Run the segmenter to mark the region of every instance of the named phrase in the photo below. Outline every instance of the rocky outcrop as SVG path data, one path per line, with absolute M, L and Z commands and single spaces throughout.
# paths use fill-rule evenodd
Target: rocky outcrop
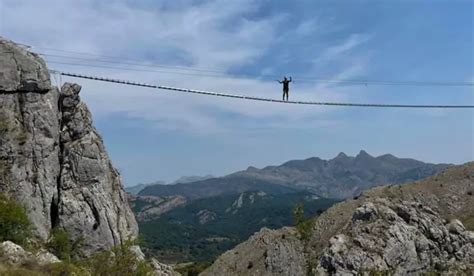
M 314 225 L 307 242 L 286 244 L 290 247 L 279 252 L 295 252 L 295 255 L 278 254 L 278 259 L 285 264 L 292 260 L 298 260 L 291 270 L 282 270 L 278 275 L 304 275 L 308 272 L 318 275 L 383 275 L 421 275 L 426 272 L 444 275 L 471 275 L 474 271 L 474 195 L 474 161 L 461 166 L 453 167 L 438 175 L 410 184 L 379 187 L 365 192 L 359 197 L 336 204 L 314 219 Z M 285 228 L 269 232 L 263 231 L 256 235 L 261 240 L 270 240 L 270 243 L 254 243 L 255 236 L 219 257 L 202 275 L 272 275 L 275 273 L 264 262 L 260 254 L 269 250 L 282 241 L 274 238 L 285 234 L 285 240 L 298 240 L 298 233 L 292 228 Z M 252 274 L 254 270 L 246 270 L 243 262 L 253 264 L 258 270 L 258 274 Z M 230 253 L 238 250 L 246 253 L 241 260 Z
M 89 255 L 99 250 L 112 247 L 137 236 L 137 224 L 129 207 L 118 173 L 113 167 L 107 155 L 101 138 L 92 124 L 92 117 L 85 104 L 80 101 L 79 93 L 81 89 L 79 85 L 66 83 L 60 90 L 51 86 L 48 71 L 42 59 L 10 41 L 0 40 L 0 192 L 9 193 L 25 206 L 37 237 L 46 241 L 52 228 L 62 228 L 69 232 L 73 240 L 84 239 L 81 250 L 82 255 Z
M 58 189 L 58 226 L 68 230 L 72 237 L 76 239 L 87 236 L 88 242 L 83 249 L 87 252 L 94 252 L 103 248 L 119 244 L 126 239 L 135 237 L 138 230 L 133 214 L 129 208 L 127 198 L 122 186 L 118 172 L 114 169 L 107 155 L 101 138 L 92 125 L 92 118 L 87 106 L 79 99 L 80 85 L 66 83 L 61 90 L 59 105 L 61 109 L 61 134 L 60 138 L 61 152 L 61 164 L 60 181 Z
M 1 263 L 10 265 L 17 266 L 34 263 L 40 265 L 44 265 L 61 262 L 56 256 L 51 253 L 44 250 L 40 250 L 34 254 L 24 249 L 20 246 L 10 241 L 6 241 L 0 244 L 0 259 Z
M 228 251 L 218 258 L 214 264 L 203 272 L 201 275 L 229 275 L 227 276 L 239 275 L 305 275 L 307 267 L 304 252 L 303 244 L 296 236 L 296 231 L 292 228 L 286 227 L 279 230 L 272 230 L 264 228 L 249 238 L 249 240 Z
M 181 274 L 173 270 L 173 269 L 171 266 L 161 263 L 154 258 L 152 258 L 150 262 L 153 269 L 153 276 L 180 276 Z
M 416 202 L 407 202 L 395 203 L 385 199 L 377 199 L 373 202 L 368 202 L 355 210 L 351 223 L 337 235 L 329 239 L 329 245 L 319 259 L 318 274 L 323 275 L 354 275 L 360 272 L 382 272 L 394 275 L 414 275 L 434 271 L 443 272 L 441 271 L 462 272 L 474 268 L 474 247 L 469 237 L 473 232 L 467 231 L 459 220 L 453 220 L 448 223 L 435 212 L 428 207 Z

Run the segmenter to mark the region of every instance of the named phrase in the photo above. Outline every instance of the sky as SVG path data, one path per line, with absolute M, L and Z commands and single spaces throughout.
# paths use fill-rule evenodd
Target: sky
M 31 46 L 32 51 L 43 54 L 50 69 L 149 83 L 280 99 L 282 91 L 275 78 L 287 75 L 297 79 L 290 87 L 290 100 L 409 104 L 474 104 L 474 86 L 412 86 L 352 85 L 322 81 L 360 80 L 474 82 L 474 2 L 469 0 L 406 0 L 264 1 L 236 0 L 232 1 L 72 0 L 0 0 L 0 36 Z M 119 170 L 126 186 L 160 180 L 171 181 L 185 175 L 223 175 L 252 166 L 259 167 L 279 164 L 289 160 L 313 157 L 332 158 L 341 152 L 354 156 L 362 149 L 375 156 L 387 153 L 437 163 L 462 163 L 474 160 L 474 110 L 382 109 L 309 106 L 256 102 L 208 96 L 185 94 L 56 76 L 53 83 L 76 82 L 82 86 L 81 96 L 93 113 L 95 125 L 101 134 L 114 164 Z

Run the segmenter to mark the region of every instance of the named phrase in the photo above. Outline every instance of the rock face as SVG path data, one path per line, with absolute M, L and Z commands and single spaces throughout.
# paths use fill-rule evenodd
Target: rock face
M 101 138 L 92 124 L 91 114 L 85 104 L 79 99 L 80 85 L 66 83 L 60 90 L 51 86 L 48 71 L 42 59 L 11 42 L 0 39 L 0 192 L 9 193 L 24 205 L 33 224 L 36 235 L 43 240 L 47 239 L 51 229 L 58 227 L 67 230 L 74 240 L 81 237 L 85 239 L 80 252 L 85 255 L 120 244 L 124 241 L 137 236 L 138 228 L 125 196 L 118 172 L 113 168 L 106 152 Z
M 284 264 L 291 260 L 297 260 L 297 267 L 277 273 L 271 270 L 260 255 L 281 242 L 273 238 L 285 234 L 286 241 L 298 239 L 299 234 L 292 228 L 284 228 L 270 232 L 263 231 L 256 235 L 259 240 L 270 240 L 270 243 L 254 243 L 254 237 L 221 256 L 202 275 L 229 275 L 229 270 L 235 275 L 253 275 L 253 269 L 250 274 L 241 263 L 245 262 L 253 264 L 254 269 L 259 269 L 258 275 L 306 275 L 306 271 L 317 275 L 386 275 L 421 275 L 426 272 L 444 275 L 471 275 L 474 271 L 474 161 L 461 166 L 453 167 L 440 174 L 412 184 L 387 186 L 371 189 L 356 199 L 352 199 L 336 204 L 314 219 L 314 225 L 307 242 L 286 244 L 291 247 L 280 251 L 278 257 Z M 246 252 L 240 261 L 231 253 L 236 250 Z M 283 253 L 295 251 L 295 255 Z
M 264 228 L 252 236 L 249 240 L 233 249 L 228 251 L 221 256 L 211 267 L 204 271 L 201 275 L 229 275 L 256 275 L 305 275 L 306 271 L 306 261 L 303 252 L 303 244 L 296 236 L 295 230 L 291 228 L 284 228 L 277 231 Z
M 474 247 L 469 238 L 472 232 L 466 231 L 460 220 L 454 220 L 448 224 L 435 212 L 428 207 L 416 202 L 410 202 L 394 203 L 385 199 L 378 199 L 373 203 L 369 202 L 358 208 L 355 213 L 350 224 L 343 230 L 344 234 L 336 235 L 329 240 L 329 245 L 321 256 L 318 268 L 318 274 L 336 275 L 353 274 L 364 271 L 373 271 L 391 273 L 397 275 L 414 275 L 432 270 L 442 270 L 465 271 L 470 264 L 474 264 Z

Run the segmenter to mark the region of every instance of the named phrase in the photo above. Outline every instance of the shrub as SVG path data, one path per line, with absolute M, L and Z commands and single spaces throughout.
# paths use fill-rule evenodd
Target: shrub
M 58 228 L 54 228 L 51 232 L 48 241 L 46 245 L 47 249 L 55 255 L 62 260 L 67 262 L 71 261 L 76 254 L 78 249 L 83 241 L 83 237 L 79 238 L 73 242 L 72 242 L 69 234 L 66 230 Z
M 61 276 L 78 275 L 76 276 L 83 275 L 89 275 L 86 270 L 85 268 L 81 267 L 69 262 L 61 262 L 57 263 L 54 263 L 46 265 L 45 267 L 40 270 L 46 274 L 46 275 L 55 276 Z
M 143 276 L 150 275 L 152 268 L 147 262 L 138 260 L 136 254 L 131 250 L 131 246 L 135 245 L 135 242 L 131 241 L 127 241 L 121 245 L 113 248 L 107 251 L 101 252 L 89 258 L 82 263 L 87 268 L 92 275 L 123 276 Z
M 25 246 L 29 238 L 31 238 L 31 225 L 26 214 L 25 210 L 22 205 L 3 194 L 0 194 L 0 241 L 4 241 L 8 240 L 20 245 Z
M 302 203 L 298 204 L 297 204 L 293 211 L 294 221 L 295 226 L 297 230 L 300 235 L 300 239 L 306 241 L 310 239 L 313 226 L 314 222 L 311 218 L 307 219 L 304 214 L 304 206 Z

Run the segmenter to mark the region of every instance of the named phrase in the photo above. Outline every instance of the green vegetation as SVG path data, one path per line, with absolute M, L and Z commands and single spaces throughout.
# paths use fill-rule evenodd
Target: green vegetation
M 110 250 L 99 253 L 87 259 L 71 261 L 69 260 L 63 260 L 63 262 L 42 266 L 36 263 L 29 263 L 19 267 L 4 266 L 0 264 L 0 275 L 15 276 L 31 275 L 36 276 L 44 276 L 48 275 L 57 276 L 118 276 L 150 276 L 153 270 L 150 264 L 143 261 L 138 260 L 130 248 L 135 243 L 131 242 L 127 242 L 122 245 L 114 248 Z
M 17 202 L 9 198 L 5 194 L 0 194 L 0 241 L 4 241 L 8 240 L 21 245 L 26 245 L 29 238 L 31 238 L 31 225 L 29 221 L 26 213 L 24 207 Z
M 78 249 L 83 241 L 82 237 L 77 239 L 73 242 L 71 242 L 71 239 L 67 231 L 62 229 L 56 228 L 51 231 L 50 236 L 46 245 L 46 248 L 52 253 L 62 260 L 67 261 L 71 261 L 76 254 Z
M 179 207 L 166 213 L 155 219 L 147 221 L 139 221 L 139 228 L 144 240 L 144 246 L 149 254 L 155 255 L 159 260 L 167 262 L 189 262 L 204 263 L 212 261 L 219 255 L 245 240 L 263 227 L 275 229 L 292 224 L 292 209 L 299 202 L 305 202 L 307 216 L 312 216 L 332 206 L 336 201 L 331 199 L 313 198 L 313 195 L 307 192 L 300 192 L 285 194 L 258 196 L 255 192 L 245 192 L 243 199 L 243 203 L 240 208 L 232 207 L 239 197 L 239 194 L 234 194 L 196 200 L 185 206 Z M 199 220 L 198 212 L 205 210 L 213 217 L 207 221 Z M 250 198 L 253 193 L 253 203 Z
M 129 241 L 121 245 L 116 247 L 111 250 L 99 253 L 96 255 L 82 262 L 82 266 L 85 266 L 89 272 L 93 275 L 127 276 L 144 276 L 149 275 L 152 271 L 152 266 L 144 261 L 137 260 L 136 255 L 132 252 L 131 247 L 136 243 Z
M 176 268 L 175 270 L 184 276 L 197 276 L 213 263 L 209 262 L 202 262 L 200 263 L 191 263 L 179 268 Z
M 310 218 L 306 218 L 305 216 L 304 209 L 304 204 L 302 203 L 298 203 L 300 204 L 297 204 L 293 211 L 294 221 L 295 226 L 300 236 L 300 239 L 304 241 L 308 241 L 309 240 L 311 236 L 311 232 L 314 224 L 314 220 Z
M 101 252 L 89 258 L 82 260 L 75 258 L 78 249 L 83 241 L 83 237 L 72 242 L 68 232 L 62 229 L 54 229 L 51 233 L 49 240 L 46 246 L 48 250 L 60 258 L 64 263 L 49 267 L 52 271 L 56 271 L 65 273 L 77 273 L 81 271 L 86 271 L 93 275 L 142 275 L 146 275 L 152 271 L 151 266 L 145 262 L 137 260 L 136 255 L 131 251 L 131 246 L 135 245 L 136 242 L 128 241 L 121 245 L 113 248 L 110 250 Z

